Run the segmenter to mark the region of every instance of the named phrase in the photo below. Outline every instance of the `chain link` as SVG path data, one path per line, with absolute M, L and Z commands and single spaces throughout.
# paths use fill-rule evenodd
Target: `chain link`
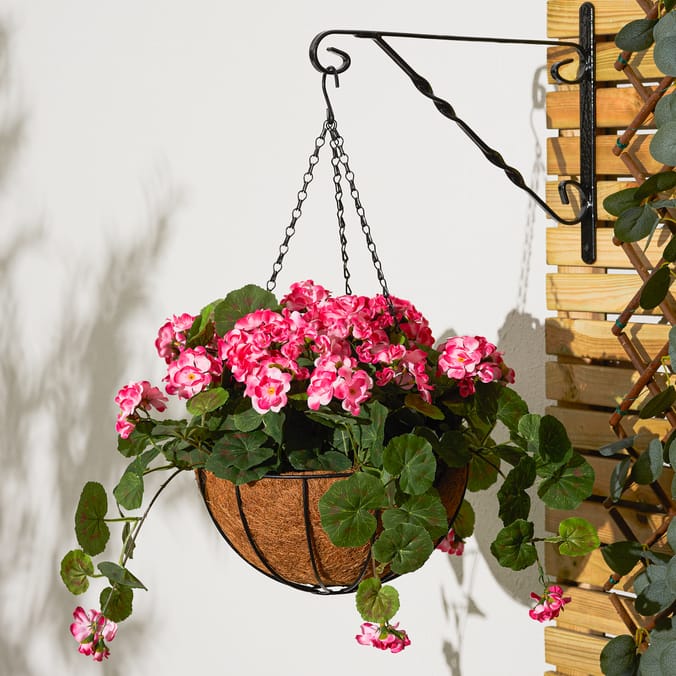
M 345 232 L 346 226 L 344 219 L 344 207 L 342 199 L 343 195 L 342 186 L 342 177 L 340 169 L 341 161 L 341 152 L 339 144 L 334 140 L 332 130 L 335 129 L 335 119 L 328 126 L 331 137 L 330 144 L 332 151 L 332 163 L 334 175 L 333 178 L 335 193 L 335 198 L 337 209 L 337 217 L 339 228 L 339 237 L 345 284 L 345 293 L 349 295 L 352 293 L 349 282 L 350 276 L 349 267 L 349 257 L 347 251 L 347 240 Z

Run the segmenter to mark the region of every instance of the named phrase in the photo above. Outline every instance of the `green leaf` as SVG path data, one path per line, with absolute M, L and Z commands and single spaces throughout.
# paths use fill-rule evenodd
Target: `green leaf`
M 289 453 L 288 458 L 293 468 L 297 470 L 326 470 L 339 472 L 349 470 L 353 464 L 349 457 L 343 453 L 338 451 L 329 451 L 321 453 L 315 453 L 311 451 L 303 450 L 296 450 Z
M 525 402 L 513 389 L 506 387 L 502 387 L 498 399 L 497 417 L 510 431 L 517 431 L 519 421 L 524 415 L 528 414 L 528 408 Z
M 565 556 L 581 556 L 589 553 L 600 546 L 599 538 L 596 530 L 593 525 L 586 520 L 580 517 L 570 517 L 560 522 L 559 527 L 559 536 L 564 540 L 559 546 L 559 553 Z
M 516 466 L 526 454 L 524 450 L 518 447 L 507 444 L 500 444 L 492 448 L 492 451 L 502 460 L 514 466 Z
M 404 434 L 390 440 L 383 452 L 383 465 L 385 470 L 393 476 L 399 476 L 399 485 L 404 492 L 413 495 L 419 495 L 426 492 L 433 484 L 436 471 L 436 462 L 431 444 L 425 439 L 413 434 Z
M 452 525 L 457 536 L 462 539 L 466 539 L 473 535 L 475 523 L 475 513 L 469 501 L 463 500 Z
M 117 448 L 121 455 L 125 457 L 132 457 L 140 454 L 149 446 L 151 439 L 151 433 L 155 435 L 154 424 L 148 421 L 139 421 L 135 428 L 126 440 L 118 436 Z
M 242 485 L 251 483 L 264 477 L 271 468 L 267 466 L 259 466 L 246 469 L 239 468 L 234 465 L 229 467 L 223 467 L 219 469 L 218 474 L 213 472 L 215 476 L 227 480 L 236 485 Z
M 672 93 L 662 97 L 657 104 L 654 111 L 654 120 L 655 124 L 658 128 L 667 123 L 676 119 L 676 92 L 672 92 Z
M 645 180 L 636 190 L 635 197 L 640 201 L 658 193 L 667 191 L 676 186 L 676 172 L 668 170 L 660 172 Z
M 259 428 L 263 419 L 262 415 L 252 408 L 249 408 L 245 410 L 234 414 L 228 417 L 228 421 L 231 422 L 235 430 L 242 432 L 251 432 Z
M 471 492 L 475 492 L 484 490 L 492 485 L 496 482 L 498 477 L 500 460 L 498 456 L 492 452 L 487 452 L 483 451 L 481 455 L 477 454 L 473 454 L 470 462 L 467 489 Z
M 399 595 L 396 589 L 389 585 L 382 586 L 379 578 L 368 578 L 360 582 L 356 595 L 356 607 L 364 621 L 382 624 L 389 622 L 399 610 Z
M 676 35 L 676 14 L 668 11 L 657 23 L 653 30 L 653 35 L 656 41 L 665 38 Z M 665 1 L 665 7 L 667 10 L 671 9 Z M 673 2 L 671 4 L 673 8 Z
M 530 511 L 530 498 L 526 491 L 535 482 L 536 472 L 536 463 L 530 456 L 523 456 L 519 464 L 509 472 L 498 492 L 499 507 L 499 516 L 505 526 L 519 519 L 527 519 Z
M 89 555 L 82 550 L 76 549 L 68 552 L 61 561 L 60 570 L 61 577 L 66 587 L 72 594 L 77 595 L 84 593 L 89 588 L 89 581 L 88 577 L 94 575 L 94 569 L 92 561 Z
M 649 484 L 657 480 L 662 473 L 663 465 L 663 448 L 660 439 L 652 439 L 648 447 L 638 458 L 633 465 L 631 472 L 631 479 L 638 484 L 644 485 Z
M 654 59 L 657 66 L 665 75 L 672 76 L 676 76 L 676 36 L 672 35 L 661 39 L 656 42 L 654 50 Z
M 117 584 L 123 585 L 129 587 L 136 588 L 147 589 L 140 580 L 133 575 L 129 570 L 113 562 L 102 562 L 98 564 L 99 571 L 106 577 L 107 577 L 113 586 Z
M 676 261 L 676 237 L 672 237 L 671 239 L 664 249 L 662 253 L 663 258 L 668 262 L 672 262 Z
M 600 663 L 601 669 L 606 676 L 634 676 L 638 675 L 639 657 L 633 637 L 626 635 L 621 635 L 613 638 L 604 646 L 600 656 Z
M 541 420 L 538 431 L 538 455 L 547 463 L 563 463 L 572 455 L 572 446 L 564 426 L 559 420 L 550 415 L 544 415 Z
M 273 449 L 261 446 L 268 440 L 267 435 L 261 431 L 249 433 L 234 433 L 223 437 L 214 444 L 214 448 L 205 465 L 206 469 L 221 478 L 227 478 L 233 474 L 227 471 L 233 469 L 245 471 L 259 466 L 274 455 Z
M 428 533 L 423 527 L 411 524 L 401 524 L 391 529 L 385 529 L 380 535 L 372 547 L 373 554 L 377 561 L 389 564 L 393 572 L 400 574 L 411 572 L 421 567 L 427 560 L 434 550 L 434 544 Z
M 448 467 L 455 468 L 460 468 L 465 466 L 470 462 L 472 455 L 467 440 L 461 431 L 457 430 L 452 430 L 444 433 L 441 438 L 437 451 L 438 455 L 444 461 Z
M 130 616 L 132 612 L 133 591 L 130 587 L 119 585 L 119 586 L 103 588 L 99 599 L 102 612 L 108 619 L 114 622 L 121 622 Z
M 142 505 L 144 490 L 144 481 L 143 476 L 131 471 L 125 471 L 116 487 L 113 490 L 113 494 L 118 504 L 124 508 L 130 510 L 138 509 Z
M 616 237 L 623 242 L 635 242 L 644 238 L 650 234 L 656 226 L 659 221 L 659 216 L 655 210 L 648 205 L 627 208 L 617 219 L 614 226 L 614 232 Z
M 642 290 L 639 303 L 643 309 L 652 309 L 656 307 L 663 301 L 667 294 L 672 280 L 669 265 L 664 265 L 653 272 L 653 273 L 646 282 Z
M 666 389 L 653 397 L 643 406 L 639 414 L 639 418 L 644 419 L 648 419 L 665 412 L 676 400 L 676 389 L 670 384 Z
M 636 198 L 637 187 L 633 187 L 618 191 L 609 195 L 604 199 L 603 204 L 604 210 L 618 218 L 623 212 L 632 207 L 636 207 L 640 206 L 640 199 Z
M 621 49 L 627 51 L 642 51 L 649 48 L 654 43 L 653 33 L 653 29 L 657 22 L 657 19 L 638 19 L 629 22 L 615 35 L 615 44 Z
M 672 326 L 669 332 L 669 356 L 672 367 L 672 372 L 676 372 L 676 326 Z M 676 469 L 676 465 L 673 465 L 675 469 Z M 676 240 L 676 237 L 673 239 Z
M 536 414 L 528 414 L 523 416 L 522 416 L 518 423 L 518 435 L 522 437 L 527 443 L 528 451 L 533 454 L 537 453 L 539 449 L 539 431 L 541 416 Z
M 676 598 L 676 556 L 672 556 L 672 557 L 666 565 L 666 583 L 668 591 Z
M 636 435 L 631 435 L 633 436 L 623 438 L 603 446 L 598 449 L 599 454 L 603 456 L 608 457 L 615 455 L 620 451 L 632 447 L 636 439 Z
M 322 526 L 335 546 L 356 547 L 366 544 L 376 531 L 377 521 L 372 511 L 386 507 L 388 503 L 384 487 L 379 479 L 363 472 L 357 472 L 347 479 L 335 482 L 319 500 L 319 508 Z
M 214 317 L 216 329 L 219 336 L 223 336 L 234 327 L 236 321 L 248 314 L 263 309 L 277 311 L 279 306 L 274 294 L 255 285 L 250 284 L 231 292 L 214 307 Z
M 601 548 L 601 552 L 606 563 L 611 570 L 620 575 L 626 575 L 634 568 L 643 555 L 643 548 L 641 544 L 637 542 L 623 541 L 610 544 Z
M 648 579 L 649 584 L 641 590 L 636 599 L 635 603 L 635 607 L 638 612 L 645 616 L 652 615 L 668 608 L 676 599 L 676 592 L 670 592 L 667 580 L 667 565 L 651 565 L 646 568 L 645 573 Z
M 567 464 L 550 471 L 550 466 L 541 467 L 541 473 L 545 478 L 538 488 L 538 495 L 549 508 L 564 510 L 577 509 L 581 502 L 591 494 L 594 481 L 594 470 L 584 457 L 576 453 L 571 458 Z
M 135 544 L 134 540 L 130 538 L 131 533 L 132 529 L 130 522 L 125 522 L 123 528 L 121 536 L 122 543 L 124 547 L 124 555 L 128 557 L 129 559 L 133 558 L 133 554 L 135 549 Z
M 437 407 L 423 400 L 419 394 L 414 393 L 410 393 L 406 395 L 404 403 L 408 407 L 421 413 L 430 419 L 439 420 L 444 420 L 445 417 L 443 412 Z
M 532 541 L 534 536 L 534 528 L 533 523 L 525 520 L 519 519 L 500 531 L 490 548 L 493 555 L 502 566 L 515 570 L 521 570 L 533 564 L 537 558 L 536 548 Z
M 211 389 L 200 392 L 188 400 L 186 406 L 188 412 L 194 416 L 200 416 L 215 411 L 228 401 L 230 393 L 221 387 Z
M 433 540 L 445 536 L 448 531 L 448 517 L 444 506 L 435 491 L 428 494 L 416 496 L 411 496 L 397 508 L 384 510 L 382 514 L 382 521 L 384 528 L 391 529 L 401 524 L 408 523 L 424 527 Z
M 281 410 L 279 413 L 269 412 L 263 415 L 263 429 L 266 434 L 278 444 L 281 445 L 283 441 L 283 428 L 285 420 L 285 414 Z
M 667 532 L 667 540 L 669 544 L 673 551 L 676 551 L 676 519 L 672 519 L 669 525 Z
M 657 161 L 670 166 L 676 165 L 676 120 L 662 124 L 653 136 L 650 143 L 650 152 Z
M 75 531 L 78 542 L 84 551 L 91 556 L 95 556 L 103 551 L 110 536 L 110 531 L 104 520 L 107 512 L 107 498 L 105 490 L 100 483 L 90 481 L 85 484 L 75 513 Z
M 367 411 L 370 422 L 368 425 L 361 425 L 357 426 L 360 433 L 360 443 L 363 448 L 368 448 L 370 461 L 375 466 L 382 466 L 383 443 L 385 430 L 385 425 L 389 411 L 384 405 L 377 401 L 367 403 L 364 408 Z
M 623 493 L 626 482 L 631 466 L 631 458 L 627 457 L 618 463 L 614 468 L 611 475 L 610 486 L 610 496 L 614 503 L 618 501 Z

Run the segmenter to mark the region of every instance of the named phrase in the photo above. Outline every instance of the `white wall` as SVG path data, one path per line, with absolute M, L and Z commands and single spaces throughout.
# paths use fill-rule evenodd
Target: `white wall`
M 315 34 L 331 26 L 518 37 L 545 37 L 545 2 L 463 4 L 430 0 L 326 3 L 307 0 L 224 2 L 213 0 L 4 0 L 0 17 L 3 34 L 0 79 L 0 305 L 4 325 L 0 337 L 3 480 L 0 484 L 0 673 L 10 676 L 216 673 L 308 676 L 377 673 L 523 676 L 543 673 L 542 629 L 527 617 L 529 581 L 497 569 L 487 548 L 499 525 L 489 498 L 476 502 L 479 514 L 489 509 L 463 559 L 450 561 L 438 552 L 423 570 L 399 580 L 403 622 L 414 643 L 396 657 L 358 646 L 353 638 L 360 624 L 351 598 L 321 599 L 276 585 L 243 564 L 212 529 L 190 476 L 172 485 L 141 537 L 133 569 L 151 590 L 136 595 L 134 617 L 122 624 L 109 661 L 102 667 L 79 655 L 67 629 L 75 602 L 57 578 L 62 553 L 75 546 L 71 517 L 83 482 L 91 478 L 112 486 L 126 462 L 115 451 L 113 395 L 129 379 L 161 380 L 163 366 L 152 348 L 157 328 L 170 313 L 191 311 L 245 282 L 266 282 L 325 110 L 318 75 L 307 60 L 307 46 Z M 353 64 L 331 96 L 392 293 L 412 299 L 430 319 L 438 337 L 448 331 L 483 334 L 498 341 L 517 370 L 519 387 L 535 411 L 543 407 L 544 217 L 406 79 L 373 44 L 347 37 L 332 43 L 352 54 Z M 545 49 L 396 42 L 401 51 L 468 122 L 543 194 L 542 144 L 545 136 L 542 91 Z M 278 288 L 309 277 L 339 292 L 341 282 L 328 163 L 314 183 Z M 352 220 L 353 290 L 366 294 L 378 291 L 356 224 Z M 80 601 L 95 607 L 98 589 Z

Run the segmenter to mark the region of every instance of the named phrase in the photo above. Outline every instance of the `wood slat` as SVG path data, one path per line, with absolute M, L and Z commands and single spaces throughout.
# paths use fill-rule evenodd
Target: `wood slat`
M 628 22 L 634 19 L 646 17 L 635 0 L 594 0 L 595 12 L 595 35 L 612 35 L 613 36 Z M 549 37 L 554 38 L 573 37 L 578 35 L 579 29 L 579 10 L 582 0 L 547 0 L 547 33 Z
M 642 285 L 638 274 L 610 274 L 604 275 L 561 273 L 547 274 L 546 286 L 547 308 L 551 310 L 611 313 L 621 313 L 627 306 Z M 645 310 L 639 309 L 639 314 L 660 314 L 659 306 L 652 310 Z
M 603 676 L 600 666 L 599 659 L 600 654 L 609 639 L 587 634 L 583 634 L 556 627 L 545 627 L 545 662 L 555 665 L 557 669 L 562 670 L 566 673 L 571 673 L 568 669 L 575 669 L 584 674 L 596 676 Z
M 583 450 L 597 450 L 601 447 L 617 440 L 617 436 L 613 432 L 609 425 L 609 416 L 608 412 L 557 406 L 548 406 L 546 411 L 561 421 L 565 427 L 574 447 Z M 636 435 L 635 446 L 638 450 L 644 450 L 653 438 L 665 438 L 671 428 L 668 422 L 663 419 L 653 419 L 641 420 L 636 416 L 630 415 L 622 418 L 622 427 L 629 436 Z
M 548 181 L 546 184 L 546 201 L 549 206 L 563 218 L 573 218 L 580 210 L 579 203 L 577 196 L 574 190 L 571 191 L 572 197 L 570 205 L 564 205 L 561 200 L 558 191 L 559 180 L 555 181 Z M 597 181 L 597 209 L 598 219 L 603 220 L 615 220 L 616 217 L 607 212 L 603 206 L 603 200 L 609 195 L 622 189 L 636 186 L 636 183 L 632 181 Z
M 641 98 L 633 87 L 627 88 L 610 88 L 597 90 L 597 128 L 624 129 L 628 126 L 643 106 L 643 102 Z M 579 98 L 577 89 L 566 90 L 547 93 L 546 98 L 547 124 L 548 128 L 569 129 L 579 129 Z M 652 121 L 652 114 L 646 121 L 642 128 L 650 128 Z M 653 91 L 648 85 L 645 89 Z
M 567 604 L 557 620 L 557 627 L 570 629 L 571 625 L 601 634 L 609 634 L 616 635 L 628 632 L 626 625 L 618 615 L 611 599 L 611 594 L 600 591 L 595 591 L 566 586 L 564 590 L 564 595 L 571 598 L 571 602 Z M 642 624 L 641 617 L 634 609 L 632 600 L 615 595 L 638 626 Z
M 580 226 L 564 226 L 550 227 L 546 229 L 547 247 L 547 263 L 551 265 L 566 266 L 583 265 L 580 256 Z M 614 229 L 610 227 L 598 227 L 597 232 L 597 258 L 593 266 L 603 268 L 634 269 L 622 247 L 613 244 Z M 639 255 L 645 256 L 647 262 L 653 265 L 657 263 L 664 248 L 671 238 L 669 230 L 665 228 L 656 230 L 647 250 L 643 252 L 644 246 L 638 245 L 633 248 L 638 249 Z
M 558 175 L 580 175 L 580 160 L 579 137 L 560 136 L 547 138 L 547 173 Z M 596 137 L 596 175 L 606 175 L 629 176 L 630 173 L 621 157 L 614 154 L 612 149 L 616 146 L 617 134 Z M 645 176 L 657 173 L 663 166 L 653 158 L 649 150 L 649 145 L 652 135 L 648 134 L 641 134 L 634 137 L 629 146 L 624 152 L 630 156 Z
M 548 543 L 545 547 L 545 564 L 546 570 L 560 581 L 574 582 L 600 588 L 608 581 L 611 572 L 604 560 L 600 548 L 587 555 L 579 557 L 569 557 L 560 555 L 556 546 Z M 635 575 L 642 567 L 638 565 L 629 575 L 622 577 L 616 588 L 626 592 L 633 591 L 632 582 Z
M 627 355 L 615 336 L 610 332 L 614 322 L 557 318 L 547 318 L 545 322 L 545 337 L 547 354 L 589 359 L 627 361 Z M 668 340 L 669 325 L 645 324 L 633 322 L 628 324 L 624 331 L 644 355 L 656 355 Z
M 627 539 L 603 505 L 599 503 L 585 501 L 575 510 L 546 510 L 545 517 L 545 528 L 554 533 L 558 532 L 559 523 L 564 519 L 575 516 L 585 518 L 597 529 L 599 537 L 602 543 L 607 544 Z M 639 542 L 646 542 L 658 527 L 662 525 L 666 517 L 662 514 L 648 513 L 636 510 L 625 505 L 614 507 L 621 515 Z M 653 549 L 660 551 L 668 550 L 668 545 L 660 542 L 654 545 Z
M 613 41 L 596 43 L 596 82 L 627 82 L 627 78 L 623 71 L 616 69 L 614 66 L 620 51 Z M 556 62 L 571 58 L 573 62 L 560 67 L 560 74 L 569 79 L 574 79 L 578 73 L 579 58 L 576 50 L 566 47 L 552 47 L 547 50 L 548 77 L 551 84 L 555 83 L 550 71 L 552 65 Z M 652 48 L 644 52 L 633 53 L 628 63 L 641 80 L 659 80 L 663 75 L 654 63 L 653 50 Z

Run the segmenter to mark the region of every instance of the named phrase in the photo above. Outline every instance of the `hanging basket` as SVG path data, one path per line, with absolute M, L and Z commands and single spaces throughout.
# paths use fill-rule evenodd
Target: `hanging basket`
M 344 479 L 350 474 L 313 471 L 271 475 L 253 483 L 237 486 L 204 470 L 197 470 L 197 480 L 207 508 L 218 530 L 234 550 L 252 566 L 272 578 L 295 588 L 317 593 L 332 594 L 353 592 L 371 565 L 370 544 L 354 548 L 336 547 L 321 526 L 318 501 L 334 482 Z M 435 484 L 447 513 L 450 526 L 462 502 L 467 482 L 468 468 L 446 469 Z

